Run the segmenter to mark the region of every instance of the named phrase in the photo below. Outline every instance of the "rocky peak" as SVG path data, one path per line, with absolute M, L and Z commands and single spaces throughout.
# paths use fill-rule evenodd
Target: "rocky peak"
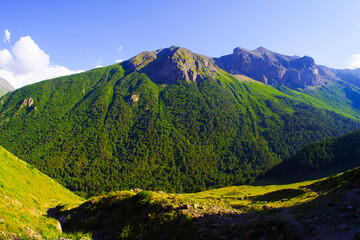
M 215 59 L 217 65 L 226 71 L 232 74 L 242 74 L 270 85 L 276 86 L 283 85 L 294 89 L 299 88 L 304 88 L 311 86 L 321 85 L 324 83 L 324 79 L 320 75 L 314 60 L 310 57 L 306 56 L 302 57 L 281 55 L 270 51 L 262 47 L 260 47 L 254 50 L 249 50 L 242 48 L 235 48 L 232 54 Z
M 145 73 L 149 76 L 151 80 L 157 83 L 172 83 L 180 80 L 184 80 L 188 82 L 198 81 L 208 76 L 213 76 L 216 70 L 213 59 L 194 53 L 184 48 L 173 46 L 172 47 L 151 52 L 143 52 L 127 61 L 124 64 L 130 68 L 131 70 Z

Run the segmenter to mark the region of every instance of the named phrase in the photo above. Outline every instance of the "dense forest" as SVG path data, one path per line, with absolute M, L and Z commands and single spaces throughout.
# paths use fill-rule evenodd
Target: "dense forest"
M 269 177 L 291 177 L 297 180 L 302 179 L 314 179 L 326 176 L 330 174 L 341 172 L 357 166 L 360 164 L 360 130 L 357 130 L 338 137 L 331 138 L 323 141 L 313 143 L 306 146 L 295 154 L 295 155 L 285 160 L 280 164 L 267 172 L 266 175 Z
M 183 192 L 198 191 L 210 188 L 241 184 L 252 181 L 261 173 L 293 155 L 303 147 L 312 142 L 343 134 L 359 127 L 358 121 L 327 110 L 316 108 L 278 91 L 273 87 L 251 81 L 242 81 L 214 66 L 215 74 L 204 74 L 195 81 L 185 81 L 179 80 L 169 83 L 156 83 L 143 71 L 137 71 L 128 67 L 127 62 L 78 74 L 46 81 L 27 86 L 6 95 L 0 100 L 0 144 L 7 149 L 74 191 L 84 196 L 88 196 L 116 190 L 136 188 Z

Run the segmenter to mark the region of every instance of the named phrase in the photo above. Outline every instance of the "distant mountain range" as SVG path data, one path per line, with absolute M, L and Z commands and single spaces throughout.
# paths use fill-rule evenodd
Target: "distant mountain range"
M 0 97 L 4 95 L 8 92 L 14 91 L 16 89 L 13 86 L 4 79 L 0 77 Z
M 24 87 L 0 99 L 0 144 L 23 159 L 78 193 L 87 196 L 122 189 L 136 188 L 184 192 L 203 190 L 208 188 L 242 184 L 253 180 L 262 173 L 292 156 L 309 143 L 340 135 L 360 128 L 360 90 L 357 85 L 357 71 L 336 70 L 316 65 L 311 57 L 289 57 L 260 48 L 252 51 L 238 48 L 230 55 L 218 58 L 211 58 L 194 53 L 184 48 L 175 46 L 150 52 L 144 52 L 122 63 L 77 74 L 45 81 Z

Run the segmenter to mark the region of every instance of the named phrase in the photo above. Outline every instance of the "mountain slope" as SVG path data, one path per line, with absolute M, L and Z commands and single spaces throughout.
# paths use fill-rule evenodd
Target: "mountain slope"
M 38 239 L 43 236 L 46 239 L 57 239 L 61 234 L 61 229 L 58 229 L 59 223 L 50 218 L 46 217 L 46 212 L 47 208 L 54 207 L 59 203 L 76 204 L 80 204 L 82 199 L 69 191 L 53 180 L 41 173 L 30 165 L 24 162 L 0 147 L 0 217 L 1 221 L 0 228 L 0 238 L 5 239 Z
M 252 180 L 261 173 L 293 154 L 308 143 L 339 135 L 358 128 L 359 122 L 327 110 L 315 108 L 281 92 L 270 86 L 236 77 L 217 67 L 211 59 L 178 47 L 174 47 L 153 52 L 145 52 L 123 63 L 74 75 L 46 81 L 27 86 L 3 97 L 0 106 L 0 143 L 47 174 L 55 178 L 70 189 L 82 194 L 92 195 L 115 190 L 139 187 L 146 189 L 174 191 L 194 191 L 214 187 L 244 183 Z
M 295 179 L 316 178 L 330 173 L 339 172 L 352 168 L 360 164 L 360 132 L 359 130 L 351 132 L 339 137 L 332 138 L 319 142 L 312 143 L 297 152 L 294 156 L 287 159 L 273 169 L 272 169 L 266 174 L 270 177 L 283 176 L 291 176 Z
M 0 77 L 0 97 L 4 95 L 8 92 L 14 91 L 16 89 L 4 79 Z
M 329 139 L 323 141 L 310 144 L 299 151 L 292 157 L 284 161 L 273 169 L 272 169 L 266 174 L 271 177 L 291 176 L 295 179 L 316 178 L 330 173 L 339 172 L 352 168 L 360 164 L 360 131 L 359 130 L 345 134 L 342 136 Z

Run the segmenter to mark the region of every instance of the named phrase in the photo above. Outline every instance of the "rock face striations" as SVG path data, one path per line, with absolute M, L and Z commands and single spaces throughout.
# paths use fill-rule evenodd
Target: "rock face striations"
M 232 54 L 215 59 L 217 65 L 226 71 L 232 74 L 242 74 L 269 85 L 276 86 L 286 86 L 293 89 L 302 88 L 309 86 L 323 85 L 325 81 L 320 75 L 317 67 L 313 59 L 307 56 L 302 57 L 292 56 L 287 56 L 272 52 L 264 48 L 261 47 L 251 51 L 241 48 L 235 48 Z
M 131 70 L 144 73 L 152 79 L 156 83 L 173 83 L 179 80 L 183 80 L 190 82 L 198 81 L 208 76 L 214 76 L 216 69 L 214 65 L 214 59 L 196 54 L 184 48 L 173 46 L 173 47 L 150 52 L 143 52 L 123 63 Z

